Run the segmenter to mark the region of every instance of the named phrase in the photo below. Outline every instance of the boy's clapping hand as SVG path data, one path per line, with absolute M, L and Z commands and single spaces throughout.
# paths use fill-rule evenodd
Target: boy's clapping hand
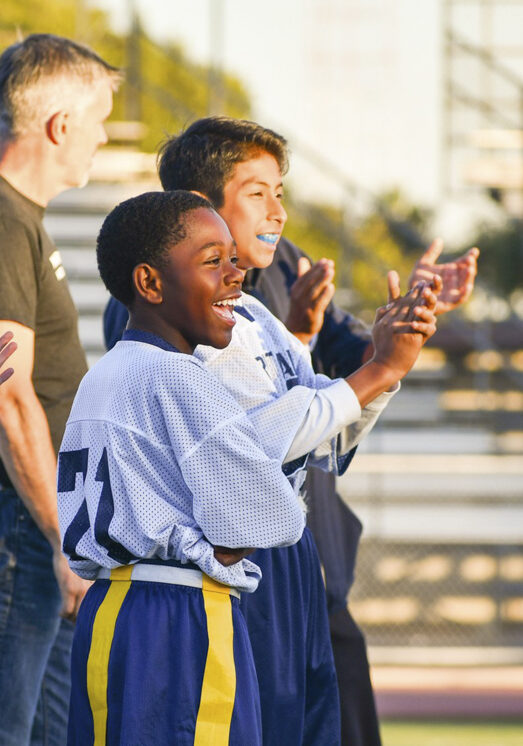
M 430 281 L 436 277 L 443 283 L 435 310 L 436 315 L 448 312 L 467 301 L 472 292 L 477 271 L 477 260 L 479 256 L 479 249 L 475 247 L 470 249 L 459 257 L 449 262 L 438 264 L 437 261 L 443 249 L 443 241 L 437 238 L 433 242 L 416 263 L 409 279 L 409 287 L 413 287 L 419 280 Z
M 410 369 L 418 357 L 421 347 L 436 332 L 436 322 L 435 311 L 437 304 L 437 295 L 441 289 L 441 278 L 435 277 L 431 283 L 419 282 L 403 296 L 401 294 L 398 274 L 394 271 L 388 272 L 389 301 L 387 305 L 378 309 L 372 333 L 375 351 L 373 362 L 382 365 L 391 371 L 395 380 L 401 379 Z
M 333 261 L 324 258 L 312 265 L 306 257 L 301 257 L 298 261 L 298 277 L 290 289 L 290 310 L 285 325 L 293 334 L 305 344 L 308 344 L 314 335 L 320 332 L 324 321 L 324 313 L 334 294 L 335 288 L 333 280 L 335 269 Z

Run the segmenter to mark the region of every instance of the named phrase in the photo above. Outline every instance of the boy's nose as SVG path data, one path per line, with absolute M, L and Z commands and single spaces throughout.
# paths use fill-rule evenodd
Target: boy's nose
M 228 265 L 227 271 L 224 278 L 226 283 L 232 285 L 232 284 L 239 285 L 243 282 L 244 275 L 245 273 L 234 264 L 230 261 Z
M 271 219 L 275 219 L 282 223 L 284 223 L 287 219 L 287 214 L 280 199 L 273 198 L 269 209 L 270 217 Z

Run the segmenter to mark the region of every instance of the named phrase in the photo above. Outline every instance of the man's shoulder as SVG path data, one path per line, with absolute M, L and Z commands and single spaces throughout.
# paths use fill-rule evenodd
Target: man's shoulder
M 9 236 L 10 244 L 27 244 L 37 249 L 44 229 L 41 217 L 36 210 L 32 210 L 25 204 L 26 200 L 22 195 L 17 195 L 16 191 L 0 178 L 0 234 Z
M 0 218 L 11 223 L 19 223 L 25 226 L 42 226 L 43 210 L 29 200 L 20 193 L 3 178 L 0 175 Z

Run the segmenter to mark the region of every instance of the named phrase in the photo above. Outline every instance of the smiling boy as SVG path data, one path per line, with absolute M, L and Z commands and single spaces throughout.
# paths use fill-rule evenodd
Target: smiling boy
M 307 349 L 282 327 L 262 305 L 245 296 L 231 345 L 222 351 L 199 348 L 196 353 L 223 382 L 255 422 L 268 449 L 273 444 L 288 443 L 287 470 L 299 468 L 292 481 L 298 490 L 306 459 L 327 469 L 343 471 L 350 460 L 350 448 L 370 427 L 391 394 L 382 394 L 405 374 L 419 352 L 421 337 L 415 334 L 392 340 L 391 327 L 378 329 L 376 341 L 381 354 L 346 382 L 313 375 Z M 294 551 L 255 552 L 265 575 L 253 603 L 243 601 L 254 651 L 262 698 L 263 739 L 265 744 L 338 744 L 340 735 L 337 687 L 319 562 L 310 532 L 306 529 Z M 178 138 L 170 138 L 160 156 L 160 176 L 165 189 L 183 184 L 210 197 L 229 226 L 237 244 L 239 261 L 243 268 L 269 266 L 286 219 L 282 203 L 282 176 L 288 164 L 284 141 L 272 132 L 250 122 L 213 118 L 196 122 Z M 389 313 L 418 326 L 419 331 L 429 335 L 433 332 L 431 311 L 421 308 L 419 290 L 402 306 L 398 299 Z M 400 296 L 396 279 L 392 280 L 391 299 Z M 412 321 L 416 305 L 420 321 Z M 428 293 L 427 303 L 436 302 Z M 342 437 L 335 437 L 347 425 Z
M 410 369 L 403 355 L 394 356 L 390 342 L 405 342 L 416 358 L 422 342 L 420 334 L 396 338 L 375 337 L 380 354 L 344 381 L 335 382 L 312 371 L 308 349 L 283 327 L 257 300 L 245 294 L 231 345 L 222 351 L 198 348 L 196 354 L 214 372 L 253 418 L 264 411 L 268 422 L 257 425 L 267 441 L 271 433 L 275 440 L 281 432 L 281 420 L 300 423 L 285 460 L 295 467 L 305 465 L 301 457 L 312 450 L 307 462 L 343 474 L 352 456 L 351 448 L 370 428 L 392 394 L 386 392 Z M 289 550 L 259 550 L 253 555 L 263 571 L 263 579 L 255 595 L 242 601 L 256 662 L 262 706 L 263 737 L 265 746 L 319 744 L 333 746 L 340 743 L 338 691 L 319 559 L 311 532 L 307 527 L 301 540 Z M 260 268 L 270 266 L 287 217 L 282 202 L 282 177 L 287 169 L 287 151 L 284 139 L 256 123 L 220 118 L 200 119 L 178 137 L 171 138 L 162 149 L 159 160 L 159 174 L 165 190 L 182 184 L 210 197 L 230 229 L 237 244 L 239 266 Z M 298 414 L 290 401 L 292 393 L 305 386 L 317 394 Z M 419 330 L 431 334 L 432 314 L 418 306 Z M 396 277 L 391 278 L 391 299 L 400 297 Z M 292 478 L 297 490 L 306 474 L 302 469 Z M 272 401 L 272 411 L 263 405 Z M 427 297 L 429 305 L 436 301 Z
M 407 319 L 427 336 L 434 332 L 432 313 L 421 307 L 419 291 L 406 300 L 400 299 L 396 277 L 391 282 L 392 310 L 375 338 L 381 353 L 346 382 L 313 375 L 308 350 L 253 298 L 244 297 L 231 345 L 223 351 L 199 348 L 196 353 L 221 380 L 254 421 L 268 452 L 287 443 L 286 468 L 297 491 L 305 475 L 301 468 L 306 461 L 341 473 L 351 460 L 351 447 L 367 432 L 391 395 L 384 392 L 404 375 L 418 354 L 422 339 L 419 334 L 393 340 L 394 313 L 400 325 Z M 339 744 L 340 733 L 337 685 L 329 637 L 324 590 L 318 557 L 309 529 L 292 551 L 255 552 L 265 577 L 252 601 L 243 599 L 260 682 L 264 744 Z M 219 118 L 196 121 L 182 136 L 169 139 L 160 155 L 160 176 L 165 189 L 184 185 L 211 197 L 221 215 L 232 224 L 241 266 L 267 266 L 272 260 L 286 217 L 282 204 L 282 175 L 288 166 L 284 139 L 254 123 Z M 114 300 L 108 310 L 106 321 L 115 323 Z M 425 289 L 429 305 L 436 301 Z M 420 314 L 418 322 L 413 321 L 415 311 Z
M 242 274 L 236 267 L 236 249 L 226 225 L 203 198 L 185 192 L 148 193 L 122 203 L 105 220 L 98 239 L 97 252 L 100 273 L 110 292 L 128 307 L 131 321 L 123 339 L 83 378 L 68 421 L 59 456 L 58 491 L 63 548 L 75 573 L 95 581 L 80 609 L 73 648 L 73 675 L 68 746 L 175 743 L 179 746 L 258 746 L 261 742 L 258 686 L 247 631 L 238 603 L 239 592 L 254 592 L 262 573 L 245 555 L 244 547 L 284 546 L 300 539 L 305 519 L 278 460 L 266 456 L 255 430 L 242 409 L 192 354 L 197 343 L 222 348 L 229 343 L 235 322 L 229 306 L 240 294 Z

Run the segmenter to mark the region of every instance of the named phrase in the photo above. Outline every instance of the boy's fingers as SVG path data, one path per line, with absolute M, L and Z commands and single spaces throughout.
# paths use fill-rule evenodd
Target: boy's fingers
M 424 322 L 416 320 L 412 322 L 412 327 L 414 332 L 419 333 L 426 337 L 431 336 L 435 333 L 436 329 L 436 325 L 434 321 L 430 322 Z
M 297 269 L 298 277 L 300 277 L 307 273 L 311 268 L 311 263 L 307 257 L 300 257 L 298 260 L 298 264 Z
M 0 373 L 0 384 L 4 383 L 7 380 L 12 376 L 14 372 L 14 368 L 8 368 Z
M 429 323 L 415 320 L 410 320 L 406 321 L 398 321 L 393 324 L 393 334 L 420 334 L 423 336 L 431 336 L 436 330 L 436 325 L 433 321 Z
M 232 549 L 227 547 L 215 546 L 214 549 L 214 555 L 217 561 L 224 566 L 230 566 L 238 562 L 253 552 L 254 548 L 240 548 Z
M 4 346 L 13 338 L 14 334 L 10 331 L 6 331 L 5 333 L 0 336 L 0 348 Z
M 430 288 L 432 289 L 433 293 L 438 294 L 441 292 L 443 286 L 443 282 L 441 276 L 435 273 L 432 277 L 430 284 Z
M 400 282 L 398 273 L 394 270 L 389 271 L 387 276 L 388 284 L 388 298 L 389 304 L 393 301 L 400 297 Z
M 441 238 L 436 238 L 430 245 L 418 261 L 424 263 L 435 264 L 441 253 L 443 249 L 443 242 Z
M 334 296 L 335 288 L 334 284 L 329 282 L 321 291 L 315 299 L 315 306 L 324 310 L 330 302 Z
M 413 316 L 414 320 L 424 321 L 426 322 L 430 322 L 434 320 L 434 315 L 432 311 L 428 308 L 424 306 L 416 306 L 413 312 Z
M 376 323 L 380 320 L 387 314 L 389 310 L 387 306 L 382 306 L 377 308 L 375 316 L 374 323 Z
M 0 365 L 2 365 L 10 356 L 12 354 L 16 351 L 17 347 L 16 342 L 11 342 L 0 349 Z M 1 339 L 0 342 L 1 344 Z
M 293 286 L 301 293 L 309 293 L 315 288 L 330 281 L 334 275 L 334 270 L 330 261 L 328 263 L 321 261 L 311 266 L 307 259 L 304 260 L 308 263 L 308 268 L 303 274 L 299 275 Z
M 324 273 L 310 289 L 310 298 L 312 302 L 318 302 L 325 292 L 330 292 L 332 287 L 332 293 L 334 293 L 334 283 L 333 285 L 334 271 L 328 267 Z

